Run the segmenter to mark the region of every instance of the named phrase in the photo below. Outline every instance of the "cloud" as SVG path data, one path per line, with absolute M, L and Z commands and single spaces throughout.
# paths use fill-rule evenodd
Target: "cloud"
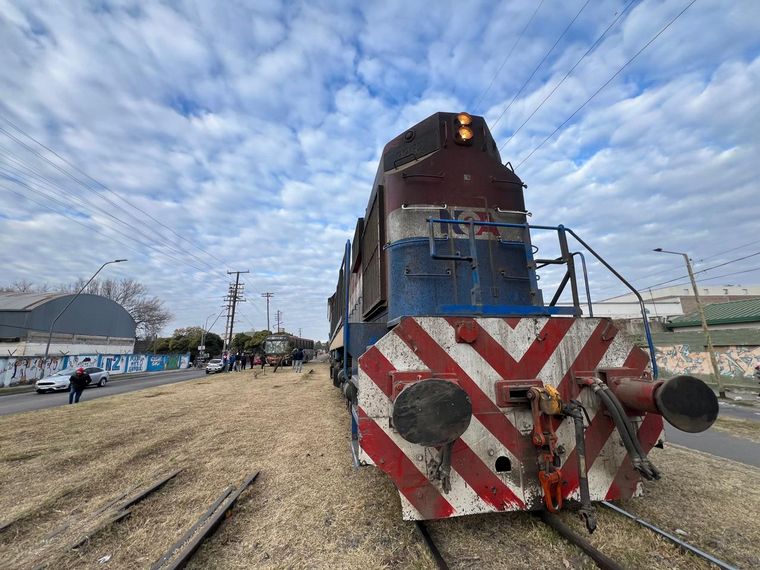
M 345 240 L 352 237 L 356 218 L 364 213 L 382 147 L 390 139 L 436 111 L 469 110 L 495 121 L 580 7 L 581 2 L 542 6 L 508 60 L 504 59 L 536 7 L 532 2 L 439 3 L 434 11 L 421 3 L 278 2 L 226 3 L 222 9 L 206 3 L 112 2 L 70 4 L 0 0 L 0 47 L 4 54 L 0 125 L 50 161 L 41 158 L 0 132 L 0 236 L 4 279 L 58 283 L 89 275 L 105 258 L 128 257 L 131 261 L 108 270 L 139 278 L 176 313 L 171 327 L 201 324 L 210 313 L 218 313 L 228 283 L 227 270 L 246 269 L 247 302 L 240 307 L 241 328 L 265 326 L 263 291 L 275 291 L 272 308 L 284 311 L 286 327 L 323 340 L 327 334 L 325 299 L 333 292 Z M 639 286 L 653 282 L 646 276 L 677 268 L 647 251 L 657 246 L 689 251 L 698 259 L 750 241 L 758 218 L 757 193 L 760 109 L 760 14 L 755 3 L 700 0 L 569 123 L 519 168 L 534 223 L 564 224 L 575 229 Z M 681 1 L 637 2 L 502 152 L 503 159 L 518 164 L 685 5 Z M 610 0 L 590 4 L 493 130 L 503 144 L 623 8 L 624 1 Z M 15 131 L 4 119 L 9 119 L 113 191 L 106 190 Z M 596 263 L 590 263 L 592 281 L 605 295 L 621 291 Z M 535 236 L 543 252 L 556 247 L 549 236 Z

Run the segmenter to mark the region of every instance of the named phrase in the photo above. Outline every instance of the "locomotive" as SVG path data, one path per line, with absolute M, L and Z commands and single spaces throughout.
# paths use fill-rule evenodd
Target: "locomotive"
M 524 195 L 525 185 L 508 162 L 504 164 L 484 118 L 466 113 L 438 112 L 392 139 L 384 148 L 364 216 L 357 220 L 354 236 L 346 244 L 335 293 L 329 299 L 331 380 L 344 393 L 351 416 L 351 449 L 355 465 L 374 465 L 387 473 L 399 491 L 403 519 L 426 520 L 489 512 L 547 509 L 554 513 L 567 504 L 576 505 L 590 532 L 597 526 L 593 502 L 630 498 L 641 494 L 641 480 L 661 477 L 647 455 L 654 446 L 663 446 L 663 420 L 688 433 L 706 430 L 717 418 L 718 404 L 714 392 L 700 380 L 689 375 L 660 380 L 643 300 L 639 297 L 648 352 L 606 318 L 593 317 L 584 255 L 591 255 L 637 295 L 634 288 L 569 227 L 529 224 Z M 562 275 L 548 302 L 539 283 L 541 270 L 552 269 Z M 541 256 L 531 241 L 536 232 L 547 232 L 559 254 Z M 587 316 L 578 292 L 585 280 Z M 583 268 L 583 282 L 577 270 L 579 258 Z M 564 293 L 572 302 L 558 304 Z

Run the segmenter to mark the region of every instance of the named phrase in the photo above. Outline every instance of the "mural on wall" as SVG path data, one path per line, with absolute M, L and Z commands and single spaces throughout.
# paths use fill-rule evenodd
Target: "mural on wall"
M 112 374 L 121 374 L 127 372 L 149 372 L 184 368 L 189 365 L 190 354 L 169 355 L 121 354 L 97 354 L 54 356 L 50 357 L 46 360 L 42 357 L 0 357 L 0 388 L 21 385 L 30 385 L 42 378 L 78 367 L 96 366 L 107 370 Z
M 139 372 L 147 369 L 148 356 L 143 354 L 138 355 L 129 355 L 127 358 L 127 372 Z
M 692 350 L 689 345 L 664 346 L 656 347 L 658 365 L 663 369 L 675 374 L 687 374 L 708 375 L 712 373 L 709 355 L 702 346 L 696 347 Z M 755 366 L 760 365 L 760 346 L 726 346 L 724 347 L 716 347 L 716 355 L 721 376 L 752 378 Z

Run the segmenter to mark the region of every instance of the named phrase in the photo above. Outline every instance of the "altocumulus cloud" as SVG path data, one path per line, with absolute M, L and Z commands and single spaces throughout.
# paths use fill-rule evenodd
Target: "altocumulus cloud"
M 534 223 L 563 223 L 578 230 L 638 285 L 681 274 L 677 260 L 647 253 L 657 245 L 707 257 L 752 241 L 760 212 L 758 204 L 760 97 L 760 6 L 752 1 L 699 0 L 535 154 L 530 153 L 686 5 L 687 1 L 591 1 L 530 81 L 530 74 L 585 2 L 544 3 L 527 29 L 536 2 L 440 2 L 434 11 L 423 2 L 268 2 L 215 4 L 210 2 L 0 2 L 0 47 L 2 54 L 0 126 L 19 141 L 0 131 L 0 232 L 3 279 L 56 283 L 87 275 L 104 260 L 127 256 L 131 262 L 110 269 L 111 275 L 136 276 L 177 315 L 170 327 L 200 324 L 220 307 L 230 269 L 251 269 L 239 329 L 265 326 L 262 291 L 275 291 L 274 307 L 283 310 L 286 328 L 317 338 L 326 337 L 325 300 L 334 286 L 343 246 L 365 205 L 381 148 L 386 141 L 432 112 L 467 110 L 493 121 L 504 159 L 520 166 Z M 619 20 L 522 130 L 509 138 L 617 16 Z M 8 119 L 110 189 L 75 171 L 12 128 Z M 620 292 L 598 267 L 592 266 L 592 278 L 602 292 Z M 740 278 L 756 282 L 758 272 Z M 526 32 L 504 60 L 524 27 Z

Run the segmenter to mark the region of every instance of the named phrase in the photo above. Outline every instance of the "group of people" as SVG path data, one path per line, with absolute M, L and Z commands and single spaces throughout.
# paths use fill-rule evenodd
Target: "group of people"
M 257 355 L 253 354 L 250 355 L 237 353 L 239 354 L 223 355 L 222 359 L 223 363 L 223 371 L 229 372 L 245 370 L 247 366 L 251 370 L 256 364 Z M 257 356 L 260 360 L 262 367 L 262 369 L 265 362 L 265 357 L 263 353 Z

